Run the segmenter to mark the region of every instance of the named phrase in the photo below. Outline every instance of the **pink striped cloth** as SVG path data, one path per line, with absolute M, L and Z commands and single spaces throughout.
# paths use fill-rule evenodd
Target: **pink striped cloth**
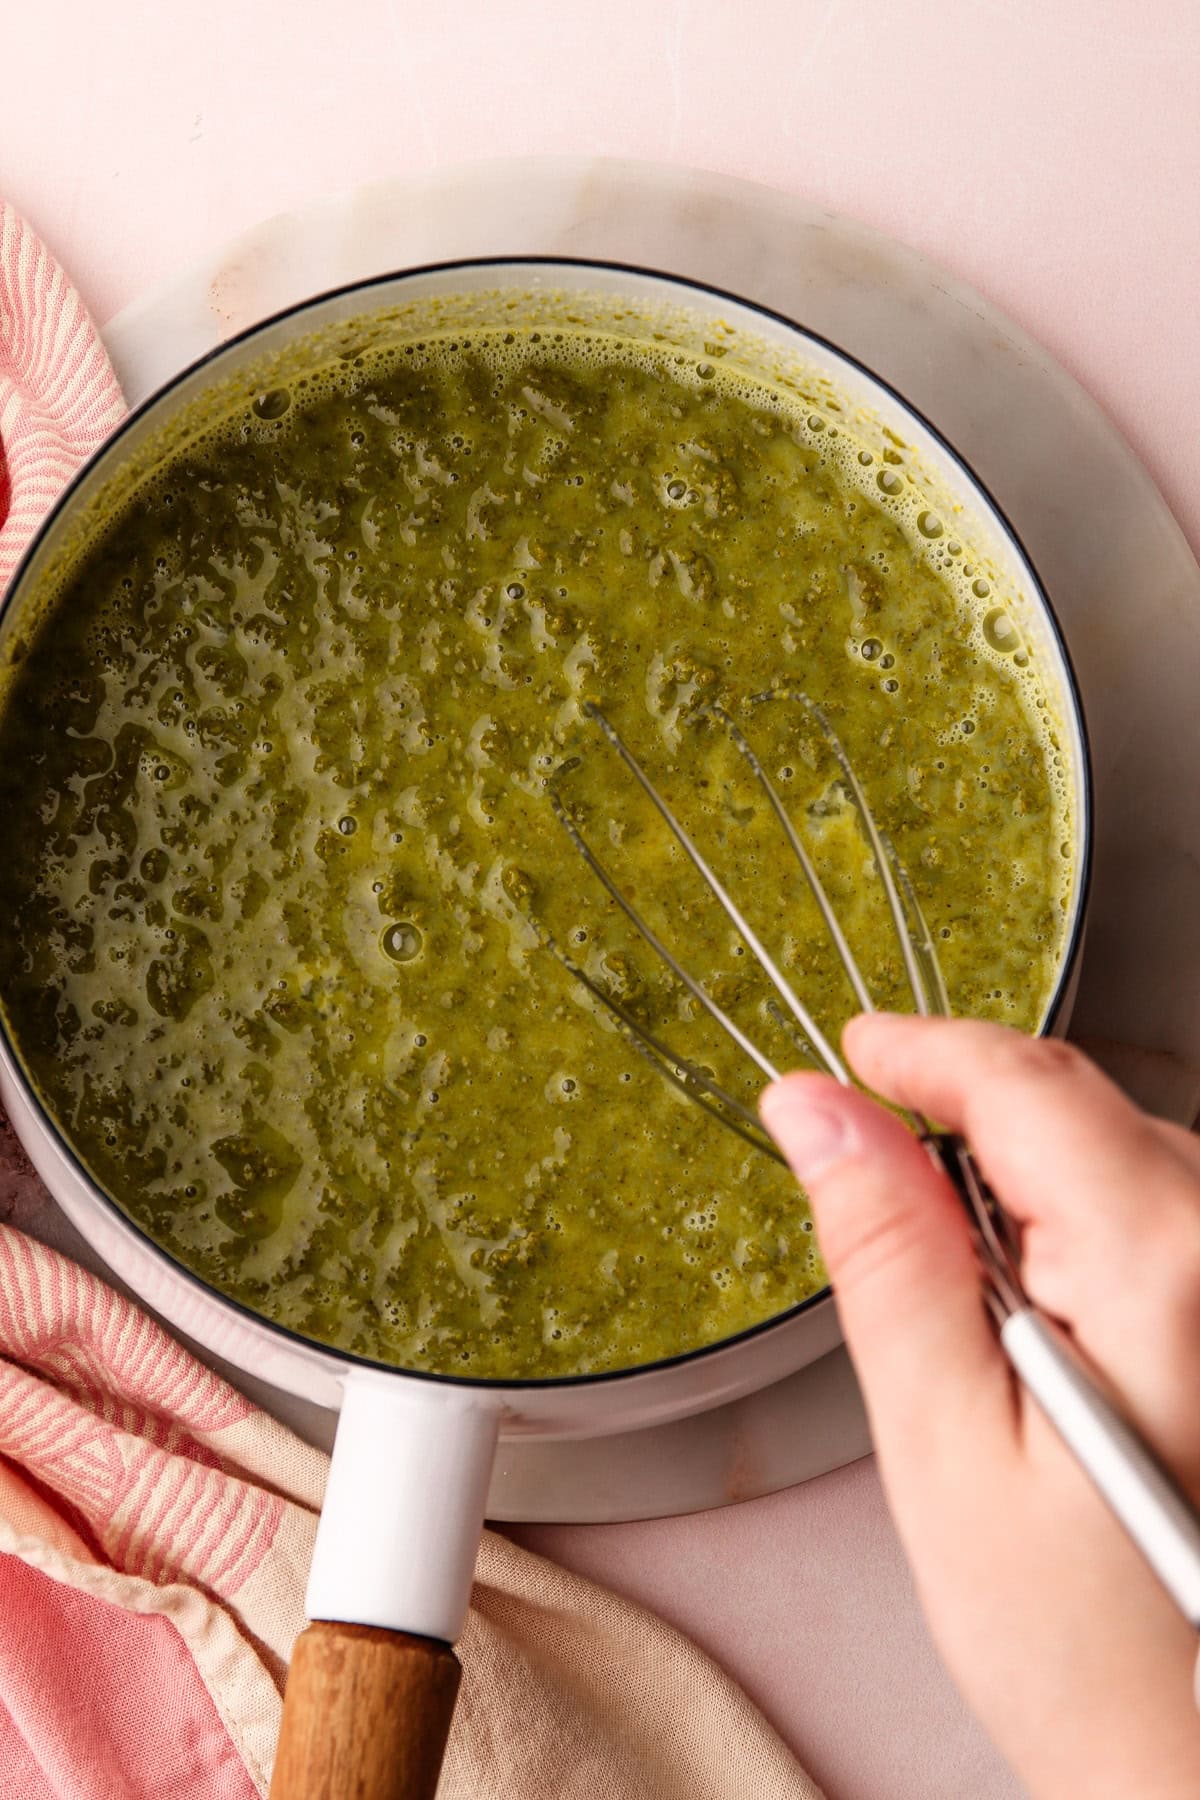
M 4 590 L 26 543 L 68 478 L 118 423 L 125 409 L 111 366 L 80 298 L 44 245 L 12 207 L 0 198 L 0 594 Z
M 289 1649 L 296 1632 L 327 1461 L 201 1365 L 151 1319 L 95 1277 L 10 1225 L 0 1223 L 0 1800 L 248 1800 L 267 1791 Z M 660 1620 L 488 1532 L 482 1545 L 463 1651 L 464 1685 L 441 1786 L 441 1800 L 817 1800 L 819 1792 L 748 1700 L 709 1659 Z M 30 229 L 0 201 L 0 589 L 60 486 L 123 414 L 112 370 L 78 297 Z M 0 1119 L 0 1215 L 50 1204 Z

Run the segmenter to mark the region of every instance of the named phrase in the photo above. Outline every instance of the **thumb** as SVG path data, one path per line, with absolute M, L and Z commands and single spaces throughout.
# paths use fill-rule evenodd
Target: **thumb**
M 868 1096 L 822 1075 L 794 1072 L 767 1088 L 759 1102 L 763 1121 L 810 1198 L 821 1248 L 835 1290 L 841 1320 L 871 1417 L 874 1440 L 886 1464 L 903 1439 L 907 1463 L 916 1449 L 956 1441 L 955 1422 L 977 1424 L 980 1406 L 997 1408 L 1012 1431 L 1011 1391 L 1006 1366 L 984 1308 L 980 1274 L 966 1218 L 951 1185 L 907 1127 Z

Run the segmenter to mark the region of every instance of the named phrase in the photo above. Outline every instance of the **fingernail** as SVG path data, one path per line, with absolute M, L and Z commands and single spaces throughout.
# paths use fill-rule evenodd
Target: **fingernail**
M 781 1083 L 767 1088 L 760 1098 L 760 1113 L 769 1132 L 784 1153 L 794 1173 L 801 1182 L 813 1181 L 852 1150 L 856 1135 L 852 1125 L 841 1110 L 822 1101 L 800 1096 L 789 1084 Z

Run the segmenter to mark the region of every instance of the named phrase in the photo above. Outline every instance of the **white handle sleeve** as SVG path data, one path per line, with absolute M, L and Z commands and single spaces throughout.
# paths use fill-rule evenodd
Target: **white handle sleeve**
M 449 1385 L 364 1370 L 348 1374 L 307 1589 L 306 1612 L 311 1619 L 372 1625 L 453 1643 L 460 1634 L 467 1610 L 498 1433 L 499 1412 L 480 1397 Z

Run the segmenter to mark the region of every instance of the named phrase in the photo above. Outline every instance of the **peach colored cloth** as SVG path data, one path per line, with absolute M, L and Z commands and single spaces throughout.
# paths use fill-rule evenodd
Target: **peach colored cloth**
M 244 1800 L 267 1791 L 289 1651 L 297 1630 L 327 1461 L 194 1359 L 148 1316 L 64 1257 L 9 1227 L 0 1227 L 0 1800 Z M 697 1647 L 650 1614 L 490 1533 L 483 1540 L 463 1647 L 464 1682 L 439 1794 L 448 1800 L 821 1800 L 818 1791 L 749 1700 Z M 78 297 L 25 223 L 0 201 L 0 589 L 62 482 L 120 419 L 123 405 L 111 369 Z

